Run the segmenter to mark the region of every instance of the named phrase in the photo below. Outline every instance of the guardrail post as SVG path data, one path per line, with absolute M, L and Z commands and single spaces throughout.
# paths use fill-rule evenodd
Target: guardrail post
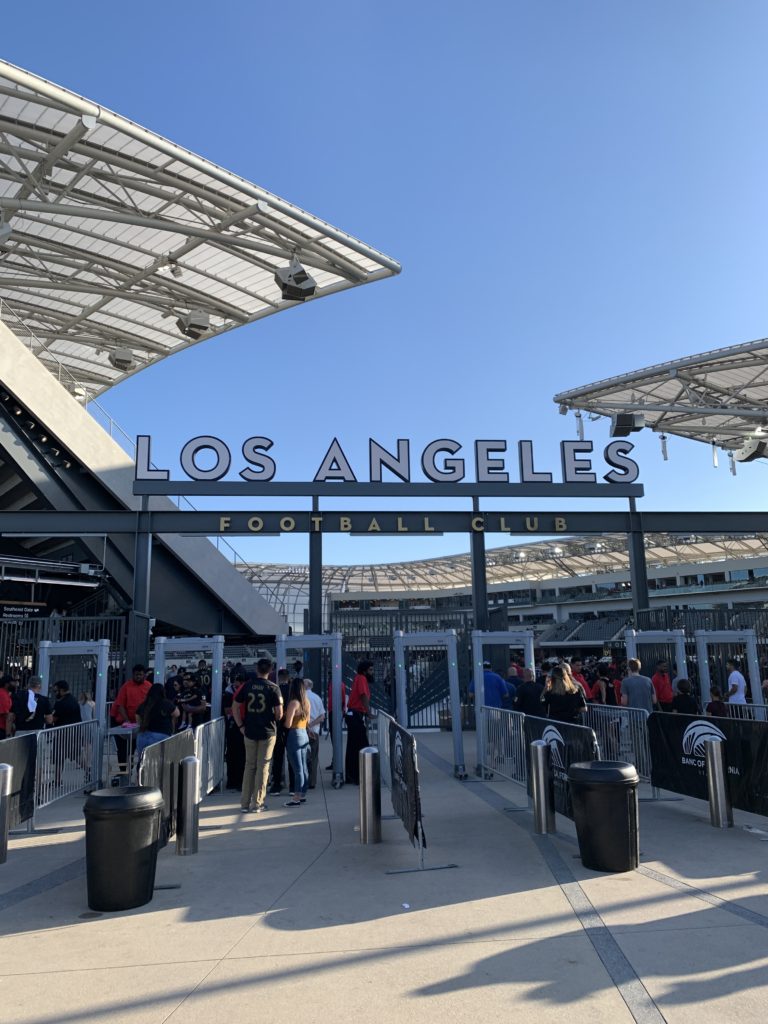
M 381 842 L 381 812 L 380 767 L 379 752 L 377 748 L 369 746 L 359 751 L 360 803 L 360 835 L 362 844 L 376 844 Z
M 553 781 L 550 766 L 550 747 L 544 740 L 535 740 L 530 744 L 531 764 L 531 781 L 535 834 L 542 835 L 556 832 Z
M 733 812 L 727 782 L 723 740 L 714 738 L 705 739 L 705 754 L 711 826 L 722 829 L 733 827 Z
M 0 765 L 0 864 L 5 863 L 7 859 L 10 818 L 10 797 L 12 786 L 13 767 L 4 763 Z
M 194 756 L 183 757 L 180 763 L 180 789 L 176 843 L 176 854 L 182 856 L 196 854 L 198 850 L 199 826 L 200 770 L 201 766 L 199 758 Z

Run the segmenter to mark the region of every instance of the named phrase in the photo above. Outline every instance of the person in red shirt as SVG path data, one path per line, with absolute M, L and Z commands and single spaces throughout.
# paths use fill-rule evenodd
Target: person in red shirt
M 656 670 L 652 678 L 652 682 L 656 695 L 659 707 L 665 711 L 672 711 L 674 694 L 670 676 L 668 670 L 668 663 L 661 661 L 656 665 Z
M 346 718 L 347 726 L 347 745 L 345 757 L 345 780 L 348 784 L 359 785 L 359 752 L 368 745 L 367 720 L 370 715 L 370 683 L 373 678 L 373 661 L 363 660 L 358 664 L 348 701 Z
M 146 671 L 144 665 L 138 664 L 132 668 L 132 678 L 126 681 L 117 693 L 110 712 L 113 721 L 113 725 L 118 727 L 125 724 L 137 725 L 136 712 L 138 708 L 144 701 L 152 684 L 146 678 Z M 115 740 L 118 757 L 118 771 L 127 771 L 128 753 L 128 736 L 115 735 Z
M 592 696 L 592 690 L 583 673 L 582 668 L 582 662 L 580 658 L 575 658 L 571 660 L 570 668 L 572 678 L 582 690 L 586 699 L 589 700 Z
M 10 733 L 10 724 L 8 720 L 12 710 L 12 700 L 8 688 L 11 681 L 9 676 L 4 676 L 0 678 L 0 740 L 7 738 Z

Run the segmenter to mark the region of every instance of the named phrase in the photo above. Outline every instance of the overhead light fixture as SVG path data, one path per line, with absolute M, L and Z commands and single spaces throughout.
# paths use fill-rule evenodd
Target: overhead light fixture
M 5 219 L 0 219 L 0 242 L 2 242 L 9 238 L 12 233 L 13 229 L 10 223 L 4 220 Z
M 560 415 L 567 415 L 569 408 L 565 403 L 561 403 L 558 410 Z
M 611 437 L 625 437 L 632 433 L 641 431 L 645 425 L 645 419 L 643 413 L 617 413 L 611 418 Z
M 719 460 L 717 448 L 715 443 L 713 440 L 712 445 L 712 452 L 713 468 L 719 468 Z
M 738 462 L 751 462 L 763 457 L 768 451 L 768 442 L 756 438 L 747 440 L 743 446 L 737 451 L 733 453 L 733 458 Z
M 175 260 L 169 260 L 169 265 L 171 274 L 174 278 L 179 279 L 183 276 L 183 271 L 182 269 Z
M 108 362 L 116 369 L 124 372 L 133 368 L 136 362 L 133 351 L 127 348 L 118 348 L 108 353 Z
M 314 296 L 317 286 L 316 282 L 307 272 L 294 256 L 288 266 L 279 268 L 275 273 L 274 279 L 281 291 L 283 298 L 294 301 L 304 301 Z
M 177 327 L 182 334 L 194 340 L 199 340 L 210 328 L 210 319 L 209 314 L 203 311 L 194 309 L 180 315 L 176 322 Z
M 13 412 L 15 416 L 19 416 L 21 415 L 23 410 L 18 406 L 14 406 Z
M 729 467 L 732 476 L 736 476 L 736 464 L 733 451 L 728 451 Z
M 662 457 L 664 461 L 668 461 L 667 435 L 663 433 L 659 436 L 660 440 Z
M 581 412 L 577 411 L 575 414 L 577 423 L 577 434 L 578 440 L 583 441 L 584 439 L 584 427 L 583 418 Z

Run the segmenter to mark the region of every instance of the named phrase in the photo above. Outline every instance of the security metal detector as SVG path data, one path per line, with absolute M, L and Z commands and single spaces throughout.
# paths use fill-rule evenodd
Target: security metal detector
M 752 700 L 756 718 L 766 720 L 765 696 L 762 690 L 756 634 L 754 628 L 740 631 L 718 630 L 696 630 L 694 634 L 696 646 L 702 704 L 706 706 L 711 698 L 710 688 L 711 684 L 709 666 L 709 646 L 716 644 L 740 644 L 745 646 Z
M 51 668 L 51 659 L 63 656 L 88 657 L 96 657 L 96 676 L 94 688 L 95 718 L 99 725 L 99 731 L 106 727 L 106 705 L 110 643 L 107 638 L 95 641 L 61 642 L 44 640 L 39 643 L 38 658 L 38 674 L 42 680 L 41 691 L 47 695 L 49 691 Z M 98 783 L 101 779 L 101 740 L 93 744 L 93 777 Z
M 483 766 L 486 762 L 485 737 L 480 721 L 479 710 L 485 703 L 484 680 L 484 647 L 489 646 L 523 647 L 525 667 L 535 671 L 534 650 L 534 635 L 532 630 L 510 631 L 489 631 L 473 630 L 471 634 L 472 640 L 472 658 L 476 716 L 476 739 L 477 757 L 476 774 L 482 777 L 484 771 Z
M 280 635 L 276 637 L 276 660 L 278 669 L 286 667 L 287 650 L 291 649 L 304 650 L 330 650 L 332 659 L 332 672 L 331 689 L 333 713 L 333 767 L 332 788 L 339 789 L 343 784 L 342 700 L 342 633 L 333 633 L 322 635 L 306 635 L 294 636 Z
M 38 674 L 42 680 L 42 693 L 47 695 L 49 691 L 51 660 L 55 656 L 96 657 L 96 678 L 94 687 L 95 717 L 102 726 L 105 720 L 109 655 L 110 643 L 107 638 L 96 641 L 62 642 L 44 640 L 39 643 L 38 660 Z
M 406 633 L 398 630 L 394 632 L 394 641 L 397 719 L 402 726 L 408 727 L 407 677 L 405 649 L 411 646 L 432 646 L 445 647 L 448 666 L 449 695 L 454 753 L 454 778 L 467 779 L 464 756 L 457 654 L 457 635 L 455 630 Z
M 688 672 L 685 643 L 686 638 L 684 629 L 649 631 L 637 631 L 630 629 L 625 629 L 626 654 L 628 659 L 636 659 L 638 646 L 645 645 L 665 645 L 674 647 L 675 655 L 676 674 L 678 678 L 688 678 Z
M 169 649 L 175 657 L 178 654 L 192 654 L 199 653 L 211 655 L 211 718 L 220 717 L 222 705 L 222 678 L 224 647 L 225 638 L 222 634 L 209 637 L 160 637 L 155 640 L 154 651 L 154 667 L 155 681 L 161 683 L 165 682 L 165 666 Z

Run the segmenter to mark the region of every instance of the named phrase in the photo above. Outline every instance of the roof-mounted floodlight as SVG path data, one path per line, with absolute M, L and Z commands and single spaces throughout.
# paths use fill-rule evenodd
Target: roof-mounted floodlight
M 641 431 L 645 425 L 645 419 L 643 413 L 618 413 L 612 417 L 610 433 L 612 437 L 625 437 L 632 433 Z
M 210 320 L 209 316 L 206 312 L 198 310 L 191 310 L 187 313 L 182 313 L 176 323 L 177 326 L 181 333 L 193 340 L 199 340 L 210 328 Z
M 274 279 L 280 290 L 284 299 L 296 301 L 304 301 L 314 296 L 317 286 L 316 282 L 307 272 L 294 256 L 287 267 L 281 267 L 275 272 Z
M 565 415 L 569 412 L 569 408 L 565 403 L 561 403 L 558 410 L 561 415 Z
M 13 229 L 10 223 L 0 216 L 0 242 L 2 242 L 8 238 L 12 233 Z

